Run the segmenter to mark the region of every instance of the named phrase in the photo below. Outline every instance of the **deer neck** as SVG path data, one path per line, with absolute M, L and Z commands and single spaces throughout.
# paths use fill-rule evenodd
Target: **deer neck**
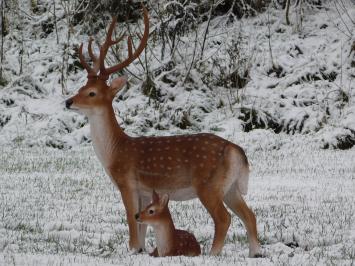
M 120 143 L 128 137 L 123 131 L 120 127 L 116 119 L 112 106 L 111 106 L 96 112 L 94 112 L 88 115 L 92 140 L 94 149 L 96 154 L 101 162 L 105 168 L 110 165 L 114 157 L 115 152 L 120 148 Z
M 174 241 L 175 227 L 172 220 L 170 213 L 163 218 L 160 223 L 153 226 L 155 235 L 157 248 L 159 256 L 163 256 L 174 248 Z

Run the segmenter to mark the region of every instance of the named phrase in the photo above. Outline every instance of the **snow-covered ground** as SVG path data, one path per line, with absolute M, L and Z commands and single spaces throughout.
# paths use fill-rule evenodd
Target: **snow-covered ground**
M 212 242 L 213 232 L 213 222 L 198 200 L 183 202 L 171 202 L 170 206 L 176 226 L 193 232 L 201 244 L 204 255 L 196 258 L 177 257 L 173 258 L 150 258 L 147 253 L 140 255 L 130 255 L 127 248 L 128 238 L 128 228 L 120 195 L 102 169 L 90 145 L 65 151 L 48 148 L 6 147 L 0 155 L 0 265 L 167 265 L 233 265 L 246 263 L 252 265 L 355 265 L 355 150 L 339 151 L 318 149 L 311 139 L 300 135 L 293 139 L 284 134 L 274 138 L 265 130 L 258 130 L 256 134 L 238 134 L 233 140 L 245 147 L 252 164 L 252 174 L 250 180 L 250 189 L 246 199 L 256 214 L 260 240 L 266 258 L 248 259 L 248 245 L 244 228 L 237 217 L 233 217 L 222 254 L 216 257 L 206 255 Z M 150 230 L 146 241 L 148 250 L 152 249 L 155 240 Z

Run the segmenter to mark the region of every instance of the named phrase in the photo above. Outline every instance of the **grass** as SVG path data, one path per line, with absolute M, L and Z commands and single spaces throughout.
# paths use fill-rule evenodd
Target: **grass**
M 67 151 L 46 148 L 4 147 L 0 156 L 0 265 L 116 265 L 120 264 L 137 265 L 142 263 L 156 265 L 166 264 L 189 265 L 211 264 L 216 265 L 250 264 L 281 265 L 327 264 L 348 265 L 354 264 L 355 252 L 355 150 L 342 151 L 320 150 L 305 146 L 296 146 L 291 149 L 282 147 L 278 150 L 261 150 L 248 154 L 253 165 L 249 193 L 245 199 L 255 212 L 258 220 L 259 237 L 263 246 L 264 258 L 248 259 L 248 243 L 244 228 L 238 218 L 234 216 L 227 236 L 222 254 L 217 257 L 203 256 L 196 258 L 150 258 L 147 254 L 137 255 L 129 255 L 128 246 L 128 229 L 123 206 L 120 195 L 102 169 L 91 147 L 83 147 Z M 179 203 L 171 202 L 170 206 L 176 226 L 194 232 L 202 247 L 203 252 L 207 253 L 211 245 L 214 228 L 212 220 L 197 200 Z M 149 230 L 147 242 L 149 252 L 154 244 L 152 232 Z

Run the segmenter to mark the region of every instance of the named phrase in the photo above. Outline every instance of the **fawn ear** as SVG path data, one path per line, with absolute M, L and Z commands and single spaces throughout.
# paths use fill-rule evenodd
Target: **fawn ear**
M 159 195 L 155 192 L 157 191 L 153 190 L 152 199 L 154 203 L 158 203 L 159 201 Z
M 160 198 L 159 203 L 161 207 L 163 207 L 167 206 L 168 202 L 169 202 L 169 198 L 168 194 L 165 194 Z
M 118 91 L 122 89 L 127 82 L 127 78 L 123 76 L 124 77 L 120 77 L 113 79 L 110 85 L 110 89 L 112 96 L 115 96 Z

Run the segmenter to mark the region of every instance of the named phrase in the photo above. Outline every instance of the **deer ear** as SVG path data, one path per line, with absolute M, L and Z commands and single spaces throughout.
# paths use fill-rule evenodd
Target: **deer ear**
M 159 202 L 159 195 L 155 192 L 157 191 L 153 190 L 152 198 L 153 202 Z
M 160 198 L 159 203 L 161 207 L 163 207 L 167 206 L 168 202 L 169 202 L 169 198 L 168 194 L 165 194 Z
M 113 79 L 110 85 L 110 89 L 112 93 L 113 96 L 115 96 L 118 91 L 122 89 L 127 82 L 127 81 L 126 77 L 119 77 L 117 78 Z

